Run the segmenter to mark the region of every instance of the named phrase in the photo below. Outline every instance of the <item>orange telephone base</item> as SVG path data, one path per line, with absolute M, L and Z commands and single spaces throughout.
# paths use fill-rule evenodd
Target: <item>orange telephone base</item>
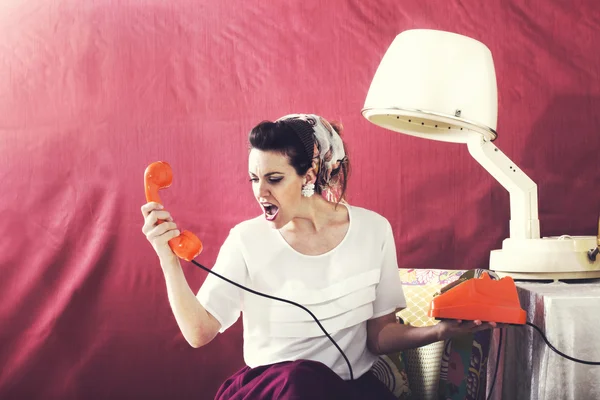
M 499 280 L 492 280 L 486 271 L 480 278 L 473 278 L 465 281 L 437 296 L 431 301 L 428 316 L 438 319 L 473 320 L 521 325 L 526 323 L 526 312 L 521 308 L 515 284 L 511 277 L 505 277 Z

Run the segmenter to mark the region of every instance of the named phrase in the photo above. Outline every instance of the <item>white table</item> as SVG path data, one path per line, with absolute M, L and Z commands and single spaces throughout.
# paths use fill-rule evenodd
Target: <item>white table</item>
M 600 366 L 590 366 L 573 362 L 560 356 L 547 347 L 539 333 L 529 326 L 510 327 L 504 328 L 503 350 L 492 398 L 496 400 L 572 400 L 587 400 L 600 399 Z M 600 279 L 583 283 L 566 283 L 562 282 L 542 283 L 518 282 L 517 286 L 522 308 L 527 311 L 529 321 L 540 327 L 554 347 L 570 356 L 589 361 L 600 361 Z M 488 391 L 493 376 L 500 331 L 496 330 L 491 344 L 488 368 Z

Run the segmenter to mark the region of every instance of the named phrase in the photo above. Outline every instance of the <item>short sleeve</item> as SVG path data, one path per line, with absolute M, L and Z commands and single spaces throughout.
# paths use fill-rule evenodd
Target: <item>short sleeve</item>
M 239 288 L 213 274 L 209 274 L 198 292 L 197 297 L 200 302 L 204 307 L 214 318 L 218 320 L 221 326 L 219 332 L 222 333 L 236 322 L 240 315 L 242 303 L 242 289 Z M 220 249 L 216 262 L 211 270 L 235 282 L 245 286 L 247 283 L 247 269 L 240 245 L 239 237 L 234 228 L 230 232 L 224 243 Z
M 373 313 L 373 318 L 377 318 L 396 311 L 398 309 L 406 307 L 406 302 L 401 283 L 398 268 L 395 240 L 391 226 L 386 219 L 386 231 L 382 247 L 381 268 L 381 273 L 380 280 L 376 288 L 376 298 L 374 302 Z

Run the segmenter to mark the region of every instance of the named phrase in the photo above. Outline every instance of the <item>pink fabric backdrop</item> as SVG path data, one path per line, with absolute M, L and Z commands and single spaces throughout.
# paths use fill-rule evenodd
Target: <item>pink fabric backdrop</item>
M 0 171 L 2 190 L 0 201 L 2 240 L 0 251 L 0 399 L 211 398 L 221 382 L 242 365 L 240 323 L 205 348 L 194 350 L 185 343 L 171 314 L 157 258 L 142 234 L 143 171 L 151 161 L 166 160 L 174 166 L 175 182 L 162 198 L 180 226 L 196 232 L 206 245 L 199 261 L 211 266 L 230 227 L 258 213 L 247 179 L 247 131 L 257 122 L 292 112 L 313 112 L 343 122 L 353 168 L 349 191 L 349 202 L 378 211 L 392 221 L 401 267 L 456 269 L 486 267 L 490 249 L 498 248 L 508 233 L 508 193 L 469 156 L 466 147 L 404 136 L 369 125 L 360 114 L 370 81 L 384 52 L 397 33 L 409 28 L 433 28 L 465 34 L 487 43 L 494 56 L 499 88 L 499 138 L 495 143 L 539 184 L 541 234 L 594 234 L 600 205 L 600 12 L 596 1 L 455 0 L 442 2 L 408 1 L 191 1 L 80 1 L 4 0 L 0 5 Z M 205 273 L 186 263 L 185 272 L 194 291 L 203 283 Z

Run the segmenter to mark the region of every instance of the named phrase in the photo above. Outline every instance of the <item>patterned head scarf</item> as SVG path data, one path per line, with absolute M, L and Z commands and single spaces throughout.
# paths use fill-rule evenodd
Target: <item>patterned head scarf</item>
M 341 137 L 325 119 L 317 115 L 311 114 L 291 114 L 280 118 L 276 121 L 284 121 L 288 122 L 294 131 L 299 137 L 302 142 L 309 157 L 314 160 L 317 159 L 317 164 L 313 163 L 313 167 L 318 176 L 321 173 L 325 184 L 328 184 L 333 170 L 339 168 L 340 164 L 346 157 Z

